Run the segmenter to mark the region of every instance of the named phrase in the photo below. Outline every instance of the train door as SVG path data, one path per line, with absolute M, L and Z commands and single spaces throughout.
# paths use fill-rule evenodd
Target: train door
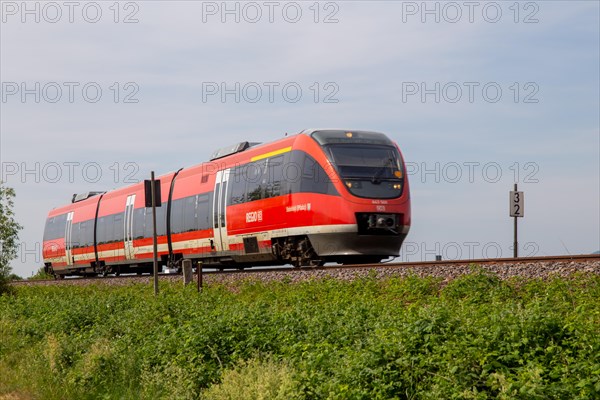
M 213 214 L 214 242 L 216 251 L 224 251 L 229 250 L 229 246 L 227 230 L 226 211 L 226 198 L 228 190 L 228 184 L 230 172 L 230 168 L 222 171 L 218 171 L 216 175 L 214 194 L 213 209 L 212 216 Z
M 133 241 L 133 220 L 135 197 L 137 196 L 134 194 L 127 197 L 124 215 L 124 237 L 125 259 L 133 259 L 135 254 L 134 250 Z
M 69 212 L 67 215 L 67 219 L 65 229 L 65 249 L 66 265 L 70 266 L 73 264 L 72 247 L 72 226 L 73 216 L 74 212 Z

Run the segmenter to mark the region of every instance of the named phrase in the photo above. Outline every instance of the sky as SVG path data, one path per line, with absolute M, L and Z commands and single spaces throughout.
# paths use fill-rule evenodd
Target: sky
M 111 189 L 149 178 L 150 170 L 160 174 L 206 161 L 214 150 L 240 141 L 267 142 L 310 128 L 333 128 L 382 131 L 399 144 L 405 159 L 411 187 L 412 226 L 401 253 L 399 261 L 482 258 L 512 257 L 513 219 L 509 217 L 509 194 L 515 182 L 525 195 L 525 214 L 519 221 L 519 254 L 523 256 L 592 253 L 600 248 L 600 3 L 596 1 L 471 2 L 351 1 L 276 1 L 238 2 L 164 1 L 28 2 L 0 1 L 0 180 L 16 190 L 15 215 L 21 225 L 19 257 L 12 262 L 13 272 L 27 278 L 42 265 L 41 243 L 47 211 L 70 202 L 73 193 Z

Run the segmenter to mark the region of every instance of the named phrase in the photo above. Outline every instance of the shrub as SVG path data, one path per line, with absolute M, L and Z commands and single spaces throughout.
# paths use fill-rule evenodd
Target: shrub
M 10 281 L 7 276 L 1 273 L 0 274 L 0 297 L 4 294 L 9 294 L 13 293 L 12 286 L 10 285 Z
M 15 286 L 16 296 L 0 296 L 0 397 L 19 392 L 39 399 L 143 399 L 256 398 L 343 399 L 534 398 L 579 399 L 600 398 L 600 338 L 598 331 L 600 292 L 600 276 L 582 275 L 566 279 L 502 281 L 480 270 L 445 285 L 438 279 L 412 277 L 377 280 L 371 277 L 350 282 L 329 279 L 300 283 L 249 283 L 228 287 L 210 284 L 200 295 L 192 288 L 161 282 L 160 296 L 154 297 L 149 285 L 116 286 Z
M 269 360 L 262 361 L 256 358 L 248 361 L 240 361 L 233 369 L 229 369 L 223 372 L 221 383 L 215 384 L 203 393 L 203 398 L 207 400 L 289 400 L 296 397 L 297 384 L 293 379 L 294 370 L 286 364 Z

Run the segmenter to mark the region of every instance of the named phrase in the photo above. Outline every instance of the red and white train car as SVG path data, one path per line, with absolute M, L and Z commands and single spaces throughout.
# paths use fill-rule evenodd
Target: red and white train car
M 374 132 L 338 130 L 309 130 L 268 144 L 255 145 L 245 142 L 217 151 L 209 162 L 160 176 L 162 204 L 157 210 L 158 253 L 163 263 L 176 267 L 184 257 L 221 268 L 272 264 L 317 265 L 330 261 L 345 263 L 375 262 L 397 254 L 410 228 L 410 196 L 404 163 L 398 146 L 383 134 Z M 43 257 L 47 271 L 56 276 L 150 271 L 152 263 L 152 210 L 145 207 L 143 182 L 106 193 L 93 192 L 74 197 L 71 204 L 52 210 L 48 215 L 44 236 Z

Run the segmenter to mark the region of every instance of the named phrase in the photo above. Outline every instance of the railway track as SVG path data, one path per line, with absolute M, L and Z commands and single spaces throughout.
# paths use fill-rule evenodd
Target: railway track
M 600 273 L 600 253 L 590 255 L 571 255 L 511 258 L 425 261 L 365 264 L 331 265 L 327 266 L 295 268 L 289 266 L 279 267 L 265 267 L 240 270 L 236 269 L 216 270 L 211 268 L 203 271 L 203 275 L 215 278 L 211 281 L 227 281 L 229 276 L 234 280 L 247 276 L 272 274 L 276 276 L 297 274 L 321 276 L 352 275 L 360 275 L 360 272 L 371 270 L 380 272 L 384 275 L 390 275 L 385 271 L 403 271 L 397 275 L 405 275 L 412 270 L 430 275 L 455 275 L 454 272 L 463 273 L 475 265 L 509 275 L 513 272 L 522 272 L 524 266 L 535 276 L 535 264 L 541 267 L 545 274 L 555 270 L 560 272 L 566 268 L 570 271 L 583 270 L 589 270 Z M 110 282 L 115 280 L 145 283 L 152 276 L 148 275 L 123 275 L 119 276 L 71 278 L 62 280 L 27 280 L 11 282 L 15 285 L 94 283 Z M 159 279 L 178 280 L 182 279 L 180 274 L 164 274 L 160 273 Z M 442 273 L 437 274 L 436 269 Z
M 474 264 L 481 265 L 506 264 L 522 264 L 540 262 L 559 262 L 574 261 L 579 262 L 596 261 L 600 261 L 600 254 L 592 254 L 588 255 L 572 255 L 550 256 L 527 257 L 513 258 L 474 259 L 464 260 L 452 260 L 430 261 L 405 262 L 395 263 L 390 263 L 368 264 L 369 267 L 377 266 L 378 267 L 397 267 L 402 266 L 406 267 L 417 266 L 452 265 Z M 361 265 L 348 265 L 325 267 L 326 268 L 354 268 L 367 266 L 365 264 Z

